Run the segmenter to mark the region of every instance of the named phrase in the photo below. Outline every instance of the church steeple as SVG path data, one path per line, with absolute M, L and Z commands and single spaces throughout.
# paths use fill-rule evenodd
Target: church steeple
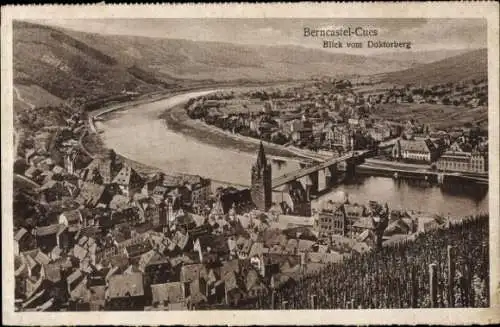
M 261 167 L 265 167 L 267 164 L 267 159 L 266 159 L 264 147 L 262 142 L 261 140 L 260 145 L 257 160 L 257 164 Z
M 272 184 L 271 177 L 272 179 L 271 165 L 267 161 L 263 144 L 261 141 L 260 144 L 256 162 L 252 167 L 251 172 L 251 193 L 252 199 L 254 203 L 259 210 L 266 211 L 271 207 L 272 201 Z

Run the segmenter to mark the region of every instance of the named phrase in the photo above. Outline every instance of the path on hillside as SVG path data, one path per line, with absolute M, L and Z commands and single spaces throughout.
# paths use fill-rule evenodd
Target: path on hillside
M 22 97 L 17 87 L 15 85 L 14 88 L 14 92 L 16 96 L 17 100 L 24 103 L 30 107 L 30 109 L 34 109 L 36 106 L 28 101 Z

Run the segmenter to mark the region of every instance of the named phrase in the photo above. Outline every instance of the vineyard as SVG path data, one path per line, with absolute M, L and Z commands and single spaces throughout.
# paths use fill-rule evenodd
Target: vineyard
M 238 309 L 352 309 L 458 307 L 489 307 L 489 268 L 488 215 L 466 219 L 452 224 L 447 229 L 440 229 L 418 235 L 415 240 L 384 247 L 378 252 L 373 252 L 362 255 L 354 255 L 341 263 L 329 265 L 316 274 L 303 277 L 295 283 L 266 294 L 261 294 L 252 300 L 239 303 Z

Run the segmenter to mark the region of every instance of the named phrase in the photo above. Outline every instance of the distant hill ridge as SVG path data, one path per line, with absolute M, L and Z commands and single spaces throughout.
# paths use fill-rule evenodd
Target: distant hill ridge
M 486 79 L 488 76 L 487 49 L 478 49 L 441 60 L 435 62 L 419 65 L 415 67 L 395 72 L 388 73 L 382 76 L 381 81 L 396 84 L 410 84 L 414 83 L 431 84 L 440 84 L 450 82 L 458 82 L 464 80 L 470 80 L 474 79 L 479 80 Z
M 125 91 L 144 93 L 194 85 L 206 84 L 216 81 L 273 81 L 308 78 L 312 76 L 335 76 L 379 74 L 408 68 L 416 63 L 379 57 L 332 53 L 326 51 L 296 46 L 267 46 L 245 45 L 216 42 L 200 42 L 185 40 L 129 36 L 92 34 L 15 20 L 13 28 L 14 84 L 23 87 L 18 89 L 20 96 L 15 105 L 23 105 L 19 99 L 28 98 L 37 106 L 35 94 L 42 95 L 45 100 L 55 98 L 59 100 L 79 99 L 82 103 L 115 96 Z M 469 61 L 465 61 L 471 68 L 463 68 L 461 60 L 457 59 L 446 65 L 447 59 L 437 65 L 442 69 L 429 68 L 425 65 L 419 65 L 410 69 L 384 75 L 388 80 L 399 81 L 413 80 L 417 77 L 434 79 L 437 70 L 443 79 L 459 77 L 457 72 L 447 72 L 446 69 L 459 70 L 462 75 L 481 74 L 483 64 L 476 64 L 465 54 Z M 33 95 L 27 94 L 33 88 Z M 475 58 L 483 63 L 487 61 Z

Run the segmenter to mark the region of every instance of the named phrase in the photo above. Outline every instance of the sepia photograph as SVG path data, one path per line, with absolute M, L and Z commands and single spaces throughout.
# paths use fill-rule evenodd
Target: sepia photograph
M 10 55 L 9 98 L 2 89 L 2 114 L 10 112 L 11 127 L 2 119 L 2 129 L 10 129 L 9 140 L 2 135 L 2 148 L 9 142 L 9 161 L 2 160 L 2 173 L 8 164 L 12 179 L 2 183 L 2 199 L 9 188 L 9 210 L 2 208 L 3 255 L 12 267 L 2 269 L 12 283 L 7 311 L 19 316 L 33 312 L 63 313 L 151 311 L 150 316 L 163 311 L 194 311 L 271 310 L 289 312 L 300 310 L 345 310 L 404 309 L 492 308 L 498 302 L 498 257 L 492 256 L 492 222 L 498 243 L 498 179 L 498 133 L 490 119 L 498 120 L 498 75 L 493 76 L 497 94 L 491 94 L 491 60 L 498 71 L 498 38 L 492 59 L 487 17 L 354 17 L 330 16 L 242 17 L 147 17 L 64 17 L 16 17 L 9 20 L 9 51 L 2 31 L 2 64 L 6 50 Z

